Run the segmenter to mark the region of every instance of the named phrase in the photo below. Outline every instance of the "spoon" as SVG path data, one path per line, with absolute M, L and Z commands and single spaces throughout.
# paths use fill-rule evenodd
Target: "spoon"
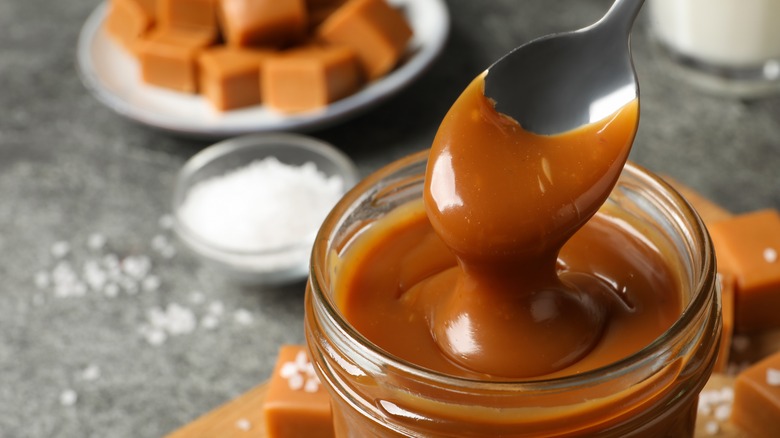
M 602 119 L 614 113 L 639 95 L 639 89 L 630 51 L 630 35 L 633 24 L 645 0 L 616 0 L 606 14 L 596 23 L 580 30 L 543 36 L 514 49 L 489 67 L 485 79 L 484 95 L 495 102 L 496 110 L 513 118 L 526 130 L 541 135 L 559 134 Z

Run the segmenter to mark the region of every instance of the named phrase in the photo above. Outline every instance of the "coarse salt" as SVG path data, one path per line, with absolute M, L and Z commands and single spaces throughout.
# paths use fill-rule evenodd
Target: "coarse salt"
M 708 435 L 714 435 L 720 432 L 720 426 L 718 422 L 714 421 L 708 421 L 705 425 L 705 430 Z
M 732 408 L 731 404 L 722 404 L 716 407 L 713 414 L 716 420 L 721 421 L 726 421 L 730 417 Z
M 307 393 L 314 393 L 318 391 L 320 386 L 320 381 L 316 374 L 313 366 L 308 357 L 304 351 L 300 351 L 296 356 L 295 360 L 283 363 L 279 372 L 281 377 L 287 381 L 289 388 L 293 391 L 297 391 L 301 390 Z
M 78 394 L 74 390 L 70 389 L 66 389 L 60 393 L 59 399 L 61 406 L 72 406 L 76 403 L 78 398 Z
M 234 319 L 237 324 L 245 326 L 253 323 L 253 317 L 251 312 L 245 309 L 237 309 L 234 313 Z
M 220 322 L 217 316 L 211 314 L 207 314 L 201 318 L 200 325 L 202 327 L 205 329 L 210 330 L 214 329 L 218 327 Z
M 776 250 L 772 248 L 766 248 L 763 252 L 763 256 L 764 260 L 768 263 L 773 263 L 777 261 L 778 259 L 778 254 Z
M 103 249 L 107 243 L 107 238 L 103 235 L 99 233 L 93 233 L 88 236 L 87 243 L 88 248 L 95 251 Z
M 766 381 L 768 385 L 773 386 L 780 386 L 780 370 L 772 368 L 768 368 L 766 372 Z
M 223 248 L 238 251 L 256 251 L 280 247 L 299 242 L 302 236 L 313 236 L 322 221 L 344 191 L 344 180 L 338 176 L 329 177 L 317 169 L 313 162 L 299 166 L 284 164 L 274 157 L 268 157 L 223 175 L 202 181 L 191 188 L 179 210 L 180 216 L 185 225 L 205 240 Z
M 53 244 L 51 248 L 51 254 L 56 258 L 62 258 L 66 256 L 70 251 L 70 244 L 64 241 L 60 241 Z
M 240 430 L 245 431 L 249 431 L 251 428 L 251 423 L 249 420 L 245 419 L 241 418 L 243 419 L 239 419 L 236 423 L 236 427 Z
M 704 424 L 704 429 L 707 435 L 715 435 L 719 433 L 721 429 L 721 424 L 727 421 L 730 417 L 733 404 L 734 396 L 733 388 L 727 386 L 720 389 L 706 389 L 701 391 L 699 395 L 698 406 L 699 421 L 707 421 Z
M 81 378 L 86 381 L 94 381 L 100 378 L 101 372 L 100 368 L 96 365 L 92 364 L 82 370 L 81 374 Z

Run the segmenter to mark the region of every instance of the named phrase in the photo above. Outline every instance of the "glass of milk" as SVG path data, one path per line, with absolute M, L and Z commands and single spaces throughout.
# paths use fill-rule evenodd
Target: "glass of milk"
M 774 92 L 780 92 L 780 0 L 649 0 L 648 6 L 653 36 L 665 58 L 676 71 L 704 88 L 717 93 L 743 97 L 758 97 Z

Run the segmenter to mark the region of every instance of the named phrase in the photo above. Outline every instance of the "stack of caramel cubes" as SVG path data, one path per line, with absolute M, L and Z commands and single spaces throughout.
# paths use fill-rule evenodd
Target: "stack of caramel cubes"
M 201 93 L 219 112 L 262 104 L 281 113 L 294 113 L 315 110 L 354 93 L 367 83 L 381 77 L 394 69 L 406 53 L 413 32 L 402 12 L 382 0 L 111 0 L 105 25 L 109 35 L 139 61 L 142 80 L 147 84 L 184 93 Z

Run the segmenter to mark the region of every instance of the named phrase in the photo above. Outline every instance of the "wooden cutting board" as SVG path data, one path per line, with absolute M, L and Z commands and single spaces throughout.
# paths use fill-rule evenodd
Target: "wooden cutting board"
M 169 434 L 165 438 L 262 438 L 266 436 L 262 410 L 268 390 L 268 383 L 263 383 L 242 395 L 207 413 L 181 428 Z
M 209 412 L 187 425 L 169 434 L 165 438 L 262 438 L 266 437 L 262 413 L 262 407 L 266 396 L 268 385 L 263 383 L 235 399 Z M 699 415 L 696 427 L 695 438 L 709 438 L 713 437 L 728 438 L 750 438 L 728 421 L 718 421 L 713 413 L 709 415 Z M 733 387 L 734 378 L 719 374 L 713 374 L 703 391 L 720 390 L 725 387 Z M 717 422 L 717 433 L 713 434 L 707 429 L 708 422 Z

